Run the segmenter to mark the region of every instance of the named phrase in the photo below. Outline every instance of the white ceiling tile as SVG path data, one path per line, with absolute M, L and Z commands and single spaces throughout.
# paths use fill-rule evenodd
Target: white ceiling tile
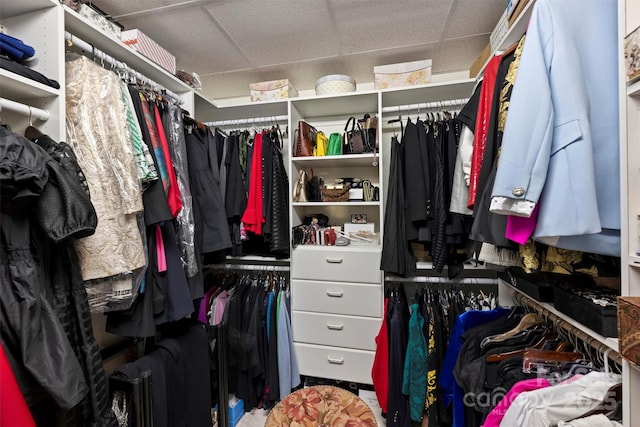
M 123 19 L 119 21 L 127 28 L 138 28 L 172 54 L 176 56 L 178 68 L 196 72 L 200 74 L 250 68 L 251 66 L 244 56 L 210 20 L 206 13 L 199 7 L 192 7 L 181 10 L 174 10 L 168 13 L 149 15 L 143 17 L 128 19 Z M 167 27 L 176 31 L 167 31 Z
M 304 0 L 293 2 L 285 0 L 262 1 L 236 0 L 235 1 L 215 3 L 207 7 L 215 18 L 256 67 L 273 65 L 339 55 L 339 39 L 332 27 L 328 10 L 324 2 Z
M 360 85 L 373 82 L 373 66 L 432 58 L 434 74 L 466 70 L 488 42 L 488 37 L 504 9 L 505 0 L 347 0 L 97 0 L 96 5 L 113 16 L 124 15 L 117 20 L 127 28 L 139 28 L 177 57 L 178 68 L 198 72 L 203 80 L 203 91 L 211 98 L 249 96 L 249 83 L 288 77 L 299 90 L 313 90 L 318 77 L 336 73 L 352 75 Z
M 337 27 L 345 53 L 354 53 L 370 51 L 436 42 L 441 39 L 446 19 L 453 0 L 437 1 L 412 0 L 397 2 L 379 0 L 371 1 L 357 1 L 331 0 L 331 4 L 336 21 Z
M 445 34 L 445 38 L 455 38 L 473 35 L 490 34 L 506 8 L 506 0 L 457 0 L 455 6 L 453 13 L 449 20 Z
M 461 39 L 448 40 L 443 43 L 440 49 L 438 56 L 437 61 L 434 60 L 434 64 L 433 68 L 435 73 L 464 70 L 468 70 L 471 65 L 482 51 L 489 41 L 488 34 L 481 36 L 469 37 Z

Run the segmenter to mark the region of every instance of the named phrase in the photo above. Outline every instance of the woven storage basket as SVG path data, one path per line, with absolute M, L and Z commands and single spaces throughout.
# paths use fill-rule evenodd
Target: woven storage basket
M 345 202 L 349 200 L 349 193 L 350 185 L 345 185 L 340 188 L 335 188 L 327 186 L 324 186 L 322 190 L 322 202 Z

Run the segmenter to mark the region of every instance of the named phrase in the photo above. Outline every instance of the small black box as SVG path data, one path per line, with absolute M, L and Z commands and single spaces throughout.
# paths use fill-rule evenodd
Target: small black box
M 606 337 L 618 337 L 617 322 L 617 292 L 607 288 L 595 286 L 582 286 L 560 285 L 554 291 L 554 307 L 559 311 L 565 314 L 589 328 Z

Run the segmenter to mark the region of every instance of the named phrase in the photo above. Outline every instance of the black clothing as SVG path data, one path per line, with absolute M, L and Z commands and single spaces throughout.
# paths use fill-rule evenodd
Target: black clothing
M 424 132 L 419 132 L 417 126 L 408 119 L 402 138 L 402 145 L 404 149 L 404 159 L 403 180 L 406 187 L 406 197 L 404 191 L 402 194 L 405 199 L 406 207 L 406 211 L 400 210 L 399 212 L 406 212 L 406 237 L 408 241 L 418 240 L 418 228 L 425 225 L 428 215 L 428 203 L 426 186 L 429 182 L 429 178 L 424 178 L 422 174 L 427 163 L 428 159 L 422 157 L 420 135 L 424 136 Z
M 475 133 L 475 127 L 478 109 L 479 105 L 480 95 L 482 85 L 482 81 L 480 81 L 475 88 L 473 93 L 465 105 L 458 114 L 457 119 L 471 130 L 472 133 Z
M 230 248 L 231 243 L 225 208 L 220 189 L 220 178 L 214 137 L 209 128 L 194 127 L 189 127 L 186 134 L 190 184 L 193 199 L 196 245 L 200 244 L 201 253 L 208 253 Z
M 387 425 L 398 427 L 409 427 L 411 423 L 409 409 L 409 401 L 408 396 L 402 393 L 403 374 L 408 340 L 409 318 L 410 316 L 408 303 L 401 287 L 396 293 L 397 295 L 389 300 L 388 330 L 389 332 L 389 381 L 388 392 Z
M 383 245 L 381 258 L 380 269 L 386 272 L 403 276 L 411 276 L 416 270 L 416 259 L 408 239 L 405 211 L 405 200 L 404 148 L 394 135 L 391 141 L 391 153 L 388 196 L 385 207 L 384 224 L 385 232 L 383 236 Z
M 2 199 L 0 258 L 0 337 L 21 389 L 35 419 L 41 425 L 64 423 L 68 425 L 101 426 L 113 425 L 115 421 L 110 409 L 102 362 L 92 330 L 88 301 L 72 239 L 93 234 L 97 221 L 95 211 L 75 172 L 80 169 L 66 144 L 58 146 L 45 135 L 40 137 L 42 143 L 56 155 L 53 159 L 44 149 L 0 126 L 0 179 Z M 28 214 L 30 206 L 34 206 L 32 218 Z
M 281 152 L 276 144 L 272 142 L 270 146 L 272 162 L 269 179 L 271 184 L 270 211 L 268 217 L 270 224 L 270 234 L 268 239 L 270 252 L 276 256 L 288 257 L 290 245 L 289 242 L 289 231 L 290 229 L 288 211 L 289 201 L 289 183 Z
M 46 85 L 54 88 L 59 90 L 60 86 L 57 81 L 48 78 L 42 74 L 26 66 L 16 62 L 0 57 L 0 67 L 14 73 Z

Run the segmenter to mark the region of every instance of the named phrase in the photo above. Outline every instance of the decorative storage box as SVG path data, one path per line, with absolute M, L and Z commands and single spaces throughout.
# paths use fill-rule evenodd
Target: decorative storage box
M 122 29 L 117 25 L 109 20 L 93 8 L 86 4 L 82 4 L 76 5 L 77 9 L 73 7 L 73 2 L 64 2 L 75 10 L 77 10 L 80 15 L 90 20 L 95 28 L 97 28 L 109 34 L 118 39 L 121 37 Z
M 176 71 L 176 63 L 175 56 L 171 54 L 159 45 L 152 39 L 137 29 L 123 31 L 120 37 L 124 44 L 128 45 L 165 69 L 174 75 Z
M 320 78 L 316 81 L 315 88 L 316 95 L 335 95 L 352 92 L 356 91 L 356 80 L 347 75 L 334 74 L 332 75 L 327 75 Z
M 640 27 L 639 27 L 631 33 L 625 38 L 624 45 L 624 52 L 626 67 L 627 82 L 631 82 L 634 81 L 640 77 Z
M 251 102 L 261 101 L 278 100 L 297 97 L 298 93 L 291 83 L 288 79 L 280 79 L 271 81 L 259 82 L 250 84 L 251 98 Z
M 625 358 L 639 366 L 640 366 L 640 297 L 618 297 L 618 323 L 619 351 Z
M 418 85 L 430 83 L 432 72 L 431 73 L 432 59 L 402 63 L 379 66 L 374 67 L 375 81 L 375 89 L 381 89 Z

